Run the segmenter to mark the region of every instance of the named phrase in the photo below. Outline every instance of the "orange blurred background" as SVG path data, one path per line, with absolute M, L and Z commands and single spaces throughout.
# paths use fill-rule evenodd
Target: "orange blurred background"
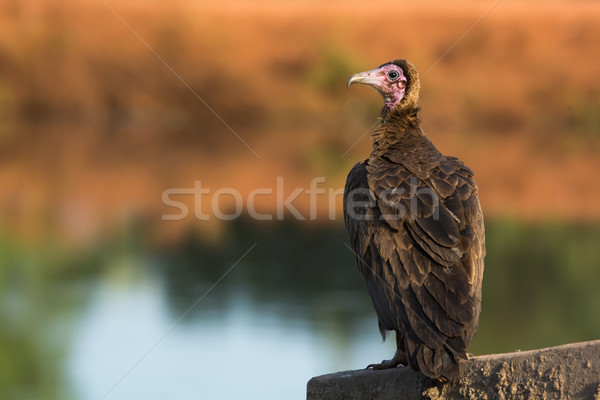
M 168 2 L 81 1 L 74 5 L 56 0 L 31 3 L 5 0 L 0 6 L 0 212 L 2 230 L 25 239 L 64 238 L 68 242 L 92 242 L 132 218 L 160 222 L 161 215 L 171 212 L 160 200 L 165 189 L 193 187 L 195 179 L 213 191 L 230 186 L 246 197 L 255 188 L 275 188 L 277 175 L 285 177 L 286 196 L 296 187 L 307 187 L 314 176 L 326 177 L 325 188 L 341 188 L 351 165 L 369 155 L 370 141 L 365 133 L 377 117 L 382 100 L 369 89 L 346 90 L 345 81 L 351 73 L 372 68 L 391 59 L 406 58 L 415 63 L 422 73 L 421 114 L 425 131 L 444 154 L 461 157 L 476 173 L 485 215 L 531 219 L 597 220 L 600 215 L 600 112 L 600 7 L 594 2 L 527 2 L 503 1 L 457 42 L 493 3 L 463 2 L 458 4 L 377 2 L 377 7 L 365 7 L 363 2 L 330 2 L 230 1 L 217 4 L 185 1 Z M 156 235 L 171 238 L 190 228 L 216 232 L 220 222 L 201 223 L 192 217 L 182 222 L 162 225 Z M 268 213 L 275 208 L 275 196 L 262 196 L 258 209 Z M 293 205 L 308 216 L 309 198 L 300 195 Z M 204 101 L 250 146 L 252 152 L 205 106 Z M 327 215 L 328 199 L 318 198 L 319 215 Z
M 340 194 L 349 169 L 371 152 L 369 133 L 379 114 L 383 100 L 371 88 L 345 86 L 350 75 L 398 58 L 410 59 L 421 71 L 421 118 L 425 132 L 444 154 L 460 157 L 475 171 L 486 221 L 487 252 L 480 326 L 470 351 L 476 354 L 523 350 L 599 338 L 600 332 L 598 283 L 600 275 L 600 65 L 600 4 L 596 1 L 329 1 L 242 1 L 40 0 L 33 2 L 2 0 L 0 4 L 0 352 L 0 398 L 78 399 L 251 398 L 262 399 L 303 398 L 306 381 L 314 375 L 360 367 L 393 355 L 393 339 L 381 345 L 374 312 L 345 241 Z M 216 218 L 215 210 L 239 217 L 234 221 Z M 322 193 L 313 198 L 306 192 L 313 182 Z M 272 223 L 252 220 L 253 213 L 271 217 Z M 194 196 L 199 185 L 210 193 Z M 297 211 L 281 206 L 286 198 Z

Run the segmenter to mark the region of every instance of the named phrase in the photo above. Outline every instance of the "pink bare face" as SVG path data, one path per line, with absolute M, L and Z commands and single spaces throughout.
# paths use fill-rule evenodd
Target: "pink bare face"
M 347 85 L 355 83 L 365 84 L 374 88 L 381 93 L 384 98 L 385 105 L 391 110 L 401 101 L 404 96 L 406 88 L 407 80 L 402 69 L 398 66 L 392 63 L 387 63 L 373 70 L 359 73 L 352 75 L 348 81 Z

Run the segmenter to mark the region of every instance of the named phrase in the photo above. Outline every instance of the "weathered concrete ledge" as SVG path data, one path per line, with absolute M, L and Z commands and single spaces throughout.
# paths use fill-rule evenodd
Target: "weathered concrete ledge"
M 372 400 L 461 399 L 487 399 L 491 400 L 520 399 L 586 399 L 600 400 L 600 340 L 588 342 L 577 343 L 537 350 L 475 357 L 460 363 L 461 379 L 455 382 L 447 383 L 436 382 L 406 367 L 380 371 L 364 370 L 348 371 L 314 377 L 307 384 L 307 400 L 358 400 L 368 399 Z

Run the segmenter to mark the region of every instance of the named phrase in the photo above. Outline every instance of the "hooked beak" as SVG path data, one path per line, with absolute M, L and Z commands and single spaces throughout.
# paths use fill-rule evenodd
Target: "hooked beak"
M 378 69 L 357 73 L 351 76 L 347 82 L 348 89 L 351 84 L 358 83 L 363 84 L 377 88 L 381 87 L 382 81 L 382 77 L 379 73 Z

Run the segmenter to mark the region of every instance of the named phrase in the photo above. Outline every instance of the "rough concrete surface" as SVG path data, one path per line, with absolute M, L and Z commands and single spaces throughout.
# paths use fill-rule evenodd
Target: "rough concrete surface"
M 387 400 L 406 400 L 427 399 L 431 400 L 476 399 L 502 400 L 531 399 L 549 400 L 554 399 L 587 399 L 600 400 L 600 340 L 588 342 L 577 343 L 537 350 L 474 357 L 460 364 L 460 379 L 454 382 L 438 382 L 408 368 L 404 367 L 380 371 L 364 370 L 348 371 L 314 377 L 307 384 L 307 400 L 352 400 L 356 399 Z

